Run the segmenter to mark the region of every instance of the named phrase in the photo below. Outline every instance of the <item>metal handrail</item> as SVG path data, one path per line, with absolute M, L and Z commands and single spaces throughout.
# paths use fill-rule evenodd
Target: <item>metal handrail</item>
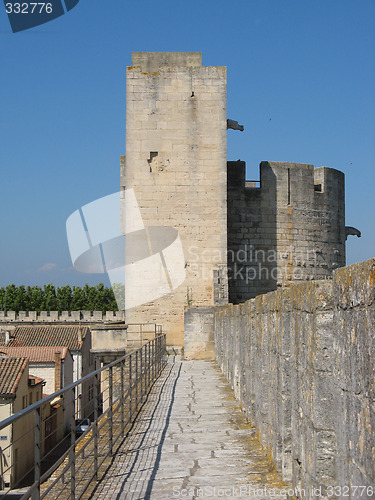
M 34 426 L 18 439 L 19 444 L 29 432 L 34 434 L 34 464 L 29 466 L 29 472 L 34 471 L 34 478 L 31 485 L 31 478 L 26 486 L 27 490 L 22 498 L 43 499 L 61 481 L 67 476 L 70 482 L 70 499 L 80 498 L 94 478 L 98 478 L 98 472 L 106 457 L 112 455 L 118 439 L 124 436 L 126 426 L 132 422 L 140 405 L 144 400 L 153 382 L 158 376 L 165 365 L 166 340 L 165 335 L 161 334 L 146 342 L 139 348 L 92 372 L 66 387 L 29 406 L 12 416 L 0 422 L 0 430 L 13 424 L 34 412 Z M 77 415 L 75 388 L 89 382 L 93 383 L 93 397 L 92 402 L 94 419 L 89 428 L 77 440 L 75 424 Z M 45 420 L 42 419 L 42 409 L 48 407 L 49 403 L 59 401 L 63 407 L 61 425 L 47 435 Z M 56 449 L 68 439 L 68 444 L 50 467 L 44 472 L 41 467 L 43 460 L 50 453 L 46 438 L 52 436 L 55 432 L 63 435 L 56 445 Z M 80 488 L 76 492 L 76 463 L 82 461 L 81 468 L 88 456 L 93 457 L 94 461 L 87 478 L 78 481 Z M 58 474 L 46 488 L 41 484 L 57 471 Z M 0 471 L 7 476 L 14 473 L 13 464 L 4 471 Z M 16 443 L 12 442 L 0 452 L 0 460 L 5 451 L 11 449 Z M 108 440 L 100 439 L 105 431 Z M 12 492 L 11 485 L 3 497 Z M 42 442 L 43 428 L 46 434 Z M 109 406 L 103 411 L 102 404 Z M 108 377 L 104 378 L 104 372 L 108 372 Z M 102 445 L 99 458 L 98 449 Z M 66 493 L 66 483 L 62 486 Z M 45 451 L 42 457 L 42 447 Z M 42 485 L 45 491 L 40 490 Z

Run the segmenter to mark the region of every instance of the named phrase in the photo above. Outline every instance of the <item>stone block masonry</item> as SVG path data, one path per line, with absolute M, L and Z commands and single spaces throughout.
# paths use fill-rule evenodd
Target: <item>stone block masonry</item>
M 35 311 L 20 311 L 18 314 L 13 311 L 0 311 L 0 325 L 16 323 L 58 323 L 87 323 L 92 324 L 104 322 L 125 322 L 125 316 L 124 311 L 108 311 L 104 314 L 100 311 L 63 311 L 60 313 L 57 311 L 42 311 L 38 313 Z
M 108 462 L 108 467 L 102 479 L 92 483 L 93 490 L 87 492 L 82 499 L 112 500 L 129 499 L 173 500 L 178 499 L 230 499 L 285 500 L 290 498 L 287 493 L 289 489 L 274 470 L 274 465 L 261 447 L 253 429 L 248 424 L 219 370 L 216 363 L 204 361 L 179 361 L 178 357 L 169 356 L 167 365 L 153 387 L 135 422 L 122 442 L 118 451 Z M 83 467 L 76 470 L 79 475 Z
M 211 306 L 217 303 L 218 290 L 227 302 L 226 276 L 221 279 L 215 291 L 214 276 L 218 282 L 222 269 L 226 267 L 227 224 L 226 197 L 226 152 L 227 132 L 226 99 L 226 67 L 206 67 L 201 65 L 201 53 L 132 53 L 132 67 L 127 68 L 126 157 L 122 159 L 121 189 L 134 189 L 144 226 L 174 227 L 179 233 L 184 253 L 186 277 L 184 283 L 170 293 L 140 306 L 132 307 L 126 310 L 127 323 L 154 322 L 162 324 L 169 345 L 183 345 L 184 329 L 184 307 L 189 306 Z M 135 276 L 131 284 L 127 273 L 125 280 L 137 294 L 139 276 Z M 123 218 L 123 233 L 127 223 L 125 214 Z M 147 268 L 147 272 L 156 274 L 157 270 Z M 131 266 L 133 262 L 126 258 L 127 265 Z M 138 294 L 142 295 L 141 283 Z
M 125 297 L 126 319 L 128 323 L 153 322 L 163 325 L 168 344 L 182 346 L 184 342 L 184 325 L 189 325 L 185 338 L 185 349 L 193 355 L 192 346 L 196 345 L 198 358 L 202 355 L 201 347 L 205 343 L 210 352 L 210 334 L 199 313 L 188 315 L 184 324 L 184 311 L 188 308 L 206 308 L 230 302 L 236 304 L 297 281 L 331 279 L 333 270 L 345 265 L 345 213 L 344 174 L 335 169 L 323 167 L 313 169 L 313 165 L 281 162 L 262 162 L 260 166 L 260 183 L 245 181 L 245 162 L 227 162 L 227 128 L 243 129 L 226 115 L 226 100 L 227 88 L 225 67 L 202 66 L 202 53 L 142 52 L 132 54 L 132 66 L 127 68 L 126 127 L 126 157 L 121 157 L 121 229 L 123 233 L 141 231 L 150 232 L 152 227 L 167 228 L 178 232 L 184 255 L 174 259 L 175 268 L 180 267 L 184 276 L 173 287 L 165 257 L 155 262 L 156 252 L 150 236 L 141 263 L 137 262 L 140 251 L 131 253 L 130 237 L 125 248 Z M 127 215 L 127 192 L 134 192 L 139 213 L 137 217 Z M 195 328 L 191 322 L 193 316 L 197 321 Z M 143 222 L 135 227 L 135 219 Z M 147 295 L 145 289 L 154 292 Z
M 190 307 L 185 310 L 184 317 L 184 355 L 186 359 L 195 359 L 214 360 L 214 307 Z
M 313 169 L 313 165 L 282 162 L 262 162 L 260 166 L 260 185 L 247 183 L 245 179 L 245 162 L 228 162 L 228 255 L 229 301 L 236 304 L 256 296 L 299 281 L 331 278 L 333 270 L 345 265 L 345 214 L 344 173 L 331 168 L 323 167 Z
M 333 271 L 333 280 L 305 282 L 259 296 L 239 305 L 228 305 L 215 308 L 215 353 L 217 361 L 230 382 L 248 417 L 258 430 L 261 442 L 269 449 L 285 479 L 307 492 L 305 498 L 315 498 L 311 493 L 313 487 L 329 493 L 332 486 L 341 488 L 340 493 L 332 498 L 372 498 L 371 489 L 375 483 L 375 258 Z M 359 490 L 360 485 L 369 489 Z

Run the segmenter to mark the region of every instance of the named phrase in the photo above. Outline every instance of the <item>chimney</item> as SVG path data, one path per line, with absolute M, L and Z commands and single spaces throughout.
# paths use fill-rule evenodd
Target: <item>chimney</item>
M 82 330 L 81 326 L 79 326 L 78 331 L 78 342 L 81 343 L 82 341 Z
M 11 336 L 9 331 L 5 331 L 5 345 L 8 345 L 11 339 Z
M 61 352 L 55 352 L 55 392 L 61 389 Z

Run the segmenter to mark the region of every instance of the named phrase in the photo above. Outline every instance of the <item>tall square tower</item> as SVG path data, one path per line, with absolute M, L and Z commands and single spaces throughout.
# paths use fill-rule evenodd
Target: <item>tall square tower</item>
M 125 300 L 127 323 L 150 322 L 162 323 L 169 345 L 183 345 L 184 308 L 193 305 L 208 306 L 227 301 L 226 259 L 227 255 L 227 164 L 226 67 L 202 67 L 200 53 L 141 53 L 132 53 L 132 66 L 127 68 L 126 91 L 126 154 L 121 163 L 121 188 L 124 193 L 132 192 L 132 203 L 137 205 L 136 215 L 125 208 L 122 214 L 122 229 L 128 238 L 131 227 L 131 251 L 126 251 Z M 175 236 L 163 228 L 174 228 L 179 237 L 182 252 L 177 259 L 167 251 Z M 175 281 L 173 265 L 179 267 Z M 139 217 L 139 225 L 130 219 Z M 149 283 L 150 296 L 147 291 L 147 279 Z

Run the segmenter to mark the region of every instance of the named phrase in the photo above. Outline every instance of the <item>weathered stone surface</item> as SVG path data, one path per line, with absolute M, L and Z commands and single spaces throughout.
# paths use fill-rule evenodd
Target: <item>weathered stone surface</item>
M 188 306 L 211 306 L 223 299 L 227 302 L 226 275 L 219 271 L 226 267 L 227 228 L 226 205 L 226 139 L 227 135 L 226 96 L 226 67 L 201 67 L 201 53 L 132 53 L 133 66 L 127 69 L 126 163 L 123 169 L 122 188 L 133 188 L 145 226 L 169 226 L 178 229 L 184 251 L 186 278 L 183 284 L 165 296 L 127 311 L 127 323 L 154 322 L 163 325 L 168 344 L 182 346 L 184 339 L 184 308 Z M 221 289 L 217 295 L 215 288 Z
M 281 162 L 261 162 L 260 167 L 260 184 L 245 182 L 245 161 L 228 162 L 228 243 L 229 301 L 237 303 L 297 281 L 310 280 L 319 280 L 330 278 L 334 269 L 345 265 L 345 217 L 344 174 L 334 169 L 323 167 L 313 169 L 313 165 Z
M 36 311 L 20 312 L 17 314 L 13 311 L 0 311 L 0 324 L 3 325 L 20 322 L 41 323 L 59 322 L 64 323 L 68 322 L 71 323 L 77 322 L 98 323 L 115 321 L 116 322 L 124 322 L 125 318 L 124 311 L 108 311 L 104 314 L 100 311 L 62 311 L 61 314 L 57 311 L 42 311 L 38 314 Z
M 199 52 L 132 52 L 132 65 L 137 66 L 144 72 L 149 72 L 158 71 L 159 68 L 165 66 L 169 67 L 172 66 L 197 67 L 202 66 L 202 54 Z
M 190 307 L 185 310 L 184 315 L 184 355 L 186 359 L 197 359 L 214 360 L 214 307 Z
M 286 500 L 286 487 L 279 474 L 275 473 L 273 464 L 269 459 L 267 451 L 261 447 L 254 430 L 246 420 L 215 362 L 203 361 L 187 361 L 181 362 L 170 357 L 168 366 L 156 383 L 128 436 L 118 450 L 105 476 L 91 493 L 86 494 L 84 498 L 102 498 L 107 500 L 124 498 L 162 500 L 177 498 L 244 498 Z
M 92 340 L 92 350 L 94 351 L 117 350 L 115 349 L 124 350 L 128 345 L 128 341 L 127 326 L 118 324 L 114 325 L 110 325 L 97 325 L 91 328 Z
M 202 53 L 132 53 L 132 65 L 127 71 L 126 156 L 121 158 L 121 190 L 134 189 L 144 226 L 169 226 L 178 230 L 184 252 L 186 280 L 175 289 L 165 282 L 164 272 L 160 273 L 160 286 L 167 295 L 131 308 L 127 313 L 128 323 L 155 322 L 163 325 L 168 344 L 183 346 L 184 307 L 211 306 L 229 302 L 237 303 L 292 283 L 330 278 L 333 270 L 345 264 L 344 177 L 342 172 L 324 167 L 314 169 L 313 165 L 281 162 L 262 162 L 260 166 L 260 182 L 245 180 L 245 161 L 227 162 L 226 137 L 227 127 L 242 130 L 243 126 L 226 117 L 226 67 L 202 67 Z M 297 300 L 299 309 L 310 311 L 316 306 L 313 291 L 303 283 L 293 297 L 289 297 L 291 304 Z M 127 276 L 133 295 L 142 295 L 140 274 L 149 282 L 155 266 L 146 264 L 141 273 Z M 122 229 L 125 234 L 126 215 L 123 209 Z M 263 307 L 275 307 L 268 302 Z M 198 352 L 201 342 L 197 340 Z
M 217 308 L 214 319 L 215 331 L 215 356 L 249 419 L 256 426 L 262 443 L 269 448 L 285 478 L 292 481 L 294 487 L 304 487 L 312 499 L 311 488 L 326 488 L 331 485 L 346 486 L 373 486 L 375 482 L 375 301 L 375 258 L 365 262 L 334 271 L 332 282 L 303 283 L 255 298 L 240 306 L 227 305 Z M 355 491 L 349 489 L 349 499 L 360 498 Z

